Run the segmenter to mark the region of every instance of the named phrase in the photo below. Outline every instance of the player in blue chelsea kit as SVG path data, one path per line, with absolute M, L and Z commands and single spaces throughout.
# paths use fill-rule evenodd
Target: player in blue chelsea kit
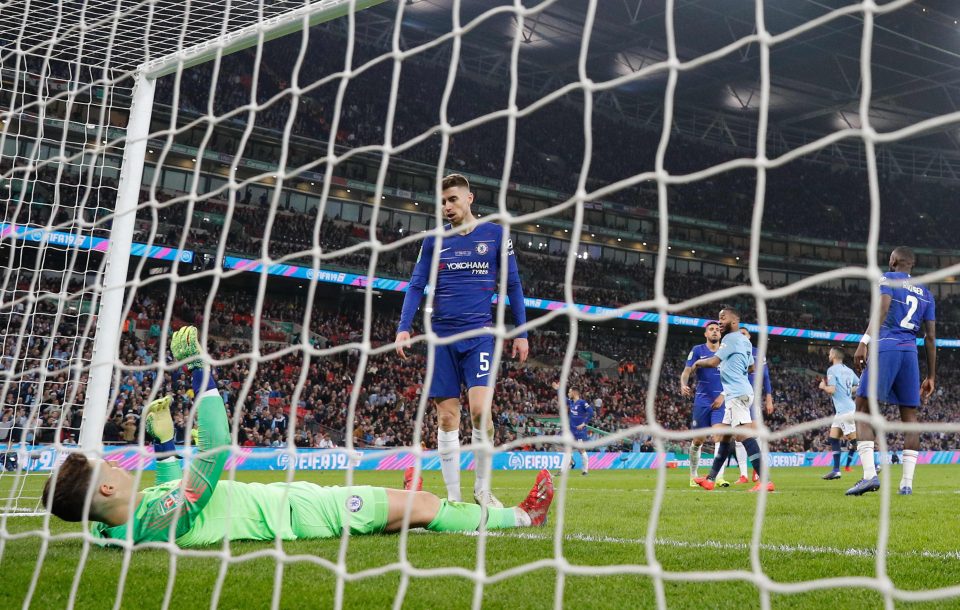
M 855 409 L 854 395 L 859 384 L 859 380 L 855 372 L 844 364 L 845 354 L 841 348 L 830 348 L 829 355 L 831 365 L 828 369 L 826 379 L 820 381 L 819 388 L 831 396 L 835 410 L 835 416 L 830 429 L 829 436 L 833 462 L 833 469 L 821 478 L 825 480 L 835 480 L 841 478 L 840 468 L 841 456 L 841 439 L 845 439 L 850 442 L 856 442 L 856 424 L 851 417 Z
M 396 341 L 398 355 L 405 359 L 404 347 L 409 346 L 413 319 L 420 305 L 430 274 L 435 247 L 439 247 L 439 259 L 431 319 L 433 331 L 440 337 L 447 337 L 467 331 L 492 327 L 491 299 L 497 292 L 502 249 L 506 247 L 508 268 L 506 290 L 515 325 L 520 326 L 526 323 L 523 292 L 511 241 L 504 238 L 502 226 L 488 223 L 478 224 L 470 208 L 474 198 L 466 177 L 451 173 L 441 182 L 443 214 L 449 222 L 445 230 L 464 228 L 437 241 L 433 236 L 425 237 L 404 300 Z M 489 334 L 434 346 L 435 362 L 428 396 L 434 400 L 438 415 L 438 450 L 441 460 L 441 469 L 449 501 L 460 501 L 460 443 L 459 436 L 462 387 L 466 387 L 472 423 L 472 440 L 475 445 L 493 440 L 493 423 L 489 409 L 496 373 L 492 368 L 495 338 Z M 501 504 L 491 492 L 488 477 L 489 457 L 475 452 L 475 499 L 478 504 L 500 508 Z M 527 333 L 522 332 L 513 339 L 512 355 L 523 364 L 529 353 Z
M 694 363 L 701 359 L 714 356 L 720 344 L 721 335 L 720 324 L 716 321 L 708 321 L 704 331 L 705 343 L 694 346 L 688 355 L 685 366 L 680 378 L 681 394 L 686 397 L 694 397 L 692 424 L 694 430 L 706 429 L 716 426 L 721 426 L 724 413 L 722 396 L 723 389 L 718 368 L 703 367 L 696 370 L 696 389 L 691 388 L 689 384 L 690 377 L 694 370 Z M 698 487 L 694 480 L 699 477 L 698 468 L 703 444 L 708 436 L 692 438 L 690 454 L 690 487 Z M 722 464 L 716 480 L 717 485 L 721 487 L 729 487 L 729 483 L 722 477 L 726 465 Z M 714 456 L 718 456 L 721 434 L 716 434 Z
M 568 392 L 567 407 L 568 411 L 569 425 L 574 438 L 578 441 L 585 442 L 589 440 L 589 431 L 587 427 L 593 416 L 593 408 L 588 401 L 582 399 L 579 387 L 569 387 Z M 589 459 L 585 449 L 578 450 L 582 460 L 581 475 L 587 475 L 589 471 Z M 569 467 L 573 468 L 574 462 L 571 454 L 569 461 Z M 561 467 L 561 471 L 567 468 L 568 464 L 564 463 Z
M 921 399 L 929 398 L 935 392 L 936 362 L 935 304 L 932 294 L 926 287 L 913 281 L 910 274 L 917 260 L 912 250 L 906 247 L 898 247 L 891 253 L 889 263 L 890 271 L 884 274 L 880 281 L 880 317 L 872 321 L 854 356 L 855 365 L 863 368 L 856 399 L 857 413 L 869 413 L 868 395 L 871 375 L 876 375 L 877 401 L 898 405 L 901 419 L 905 423 L 917 422 Z M 858 439 L 858 451 L 863 469 L 863 479 L 847 491 L 845 495 L 858 495 L 879 489 L 880 483 L 873 458 L 875 433 L 868 422 L 857 420 L 856 425 Z M 913 477 L 918 455 L 920 435 L 916 430 L 904 433 L 903 467 L 899 495 L 912 495 Z M 927 364 L 927 375 L 921 385 L 916 338 L 923 335 Z M 877 341 L 878 359 L 867 366 L 868 343 L 872 340 Z

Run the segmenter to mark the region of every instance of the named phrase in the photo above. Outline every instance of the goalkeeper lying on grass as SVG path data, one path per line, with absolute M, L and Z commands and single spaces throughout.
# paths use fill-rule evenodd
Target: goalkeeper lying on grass
M 44 486 L 43 501 L 55 516 L 74 522 L 82 520 L 88 493 L 92 494 L 88 516 L 94 537 L 121 542 L 130 535 L 134 544 L 174 539 L 179 546 L 188 547 L 220 543 L 224 540 L 256 540 L 325 538 L 340 536 L 343 527 L 349 527 L 352 535 L 400 531 L 408 499 L 413 495 L 409 527 L 423 527 L 435 531 L 477 531 L 482 520 L 481 506 L 442 500 L 432 493 L 371 487 L 323 487 L 306 481 L 264 484 L 220 481 L 231 443 L 225 407 L 212 378 L 205 387 L 196 327 L 184 327 L 174 334 L 170 349 L 177 360 L 186 360 L 192 371 L 199 431 L 198 452 L 184 477 L 174 450 L 169 396 L 152 402 L 144 414 L 145 429 L 155 440 L 155 453 L 168 455 L 157 461 L 156 485 L 137 492 L 132 474 L 108 462 L 90 459 L 79 453 L 71 454 Z M 486 528 L 495 529 L 543 525 L 554 494 L 549 472 L 542 470 L 527 498 L 517 507 L 488 509 Z M 416 486 L 408 474 L 408 488 Z

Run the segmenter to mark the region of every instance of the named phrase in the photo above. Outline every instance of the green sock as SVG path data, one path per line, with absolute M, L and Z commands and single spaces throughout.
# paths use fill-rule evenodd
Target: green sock
M 475 531 L 479 529 L 481 514 L 481 506 L 472 503 L 452 502 L 444 499 L 436 516 L 426 529 L 439 532 L 448 531 Z M 517 527 L 516 513 L 513 507 L 508 508 L 488 508 L 487 530 L 500 529 Z

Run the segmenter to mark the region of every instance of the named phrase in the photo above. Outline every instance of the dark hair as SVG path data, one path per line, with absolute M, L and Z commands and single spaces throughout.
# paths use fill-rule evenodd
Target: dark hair
M 470 185 L 468 179 L 463 175 L 454 173 L 446 176 L 442 179 L 441 185 L 443 190 L 456 187 L 466 187 L 469 191 Z
M 725 311 L 729 312 L 739 319 L 740 315 L 739 311 L 734 307 L 730 305 L 723 305 L 720 310 L 721 312 Z
M 704 326 L 705 329 L 711 325 L 718 325 L 720 324 L 719 320 L 708 320 Z
M 93 473 L 93 466 L 82 453 L 73 453 L 66 458 L 59 468 L 55 476 L 51 475 L 46 482 L 42 494 L 42 501 L 45 507 L 48 503 L 52 487 L 53 497 L 50 507 L 52 514 L 65 521 L 72 522 L 82 521 L 84 504 Z
M 568 391 L 572 391 L 578 393 L 576 394 L 581 394 L 580 388 L 579 387 L 574 385 L 569 387 Z
M 904 246 L 897 246 L 893 251 L 893 253 L 906 260 L 912 265 L 916 263 L 916 257 L 914 251 L 910 247 Z
M 842 361 L 844 361 L 846 357 L 846 353 L 842 348 L 838 347 L 831 347 L 829 352 L 834 352 L 838 358 Z

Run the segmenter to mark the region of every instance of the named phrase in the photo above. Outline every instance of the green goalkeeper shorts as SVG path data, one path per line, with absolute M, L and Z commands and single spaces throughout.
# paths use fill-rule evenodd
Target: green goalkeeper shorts
M 388 502 L 386 490 L 382 488 L 366 486 L 344 487 L 323 487 L 309 482 L 302 481 L 289 484 L 289 501 L 291 509 L 291 524 L 294 534 L 301 539 L 340 537 L 343 526 L 349 526 L 351 535 L 375 534 L 383 532 L 387 524 Z

